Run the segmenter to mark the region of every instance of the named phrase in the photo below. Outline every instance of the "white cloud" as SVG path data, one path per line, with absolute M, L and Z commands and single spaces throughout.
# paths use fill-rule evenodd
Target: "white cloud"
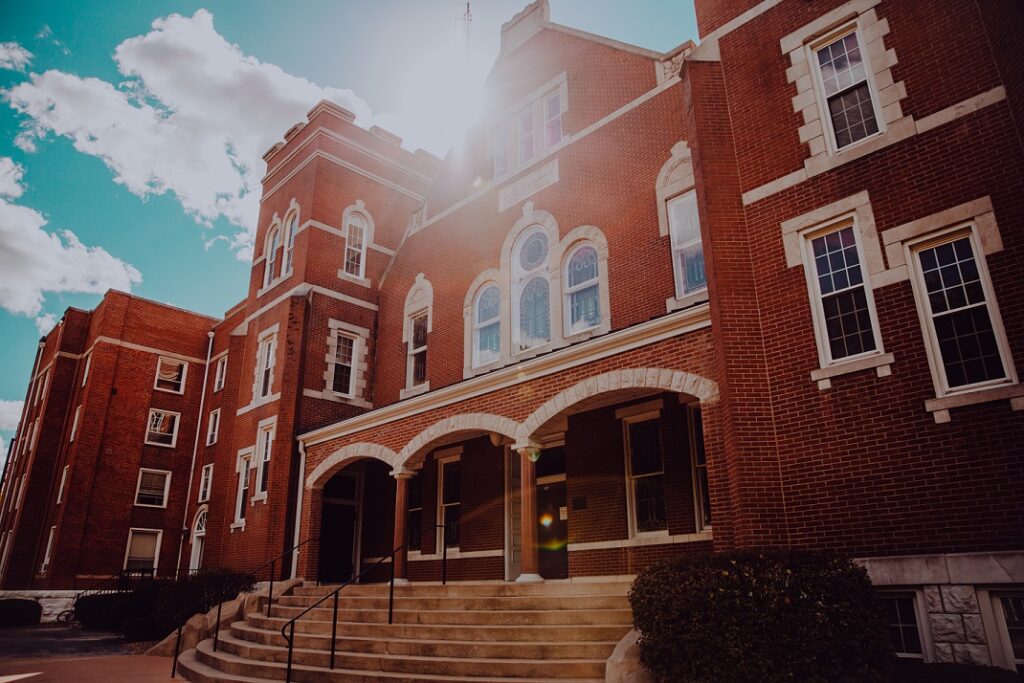
M 350 90 L 324 87 L 243 53 L 215 30 L 211 13 L 201 9 L 189 18 L 176 14 L 154 21 L 150 33 L 125 40 L 115 50 L 114 59 L 127 81 L 117 85 L 95 78 L 85 78 L 54 70 L 32 75 L 31 81 L 14 86 L 4 94 L 10 105 L 30 118 L 16 142 L 23 149 L 33 151 L 37 140 L 51 133 L 71 139 L 77 150 L 101 158 L 114 173 L 115 180 L 140 197 L 172 192 L 188 213 L 205 226 L 222 217 L 238 227 L 231 243 L 240 259 L 248 259 L 258 216 L 262 153 L 322 98 L 333 101 L 353 111 L 362 126 L 373 122 L 370 107 Z
M 19 400 L 0 400 L 0 431 L 12 432 L 16 430 L 21 414 L 24 402 Z
M 98 247 L 87 247 L 69 229 L 50 233 L 43 229 L 47 221 L 38 211 L 9 201 L 22 195 L 23 169 L 8 158 L 0 157 L 0 274 L 0 307 L 14 314 L 39 316 L 45 292 L 103 293 L 110 287 L 127 291 L 142 280 L 138 270 Z M 36 322 L 40 329 L 54 318 L 47 314 L 39 317 Z
M 57 322 L 57 316 L 51 313 L 44 313 L 44 314 L 37 316 L 34 321 L 37 327 L 40 336 L 45 336 L 54 328 Z
M 0 45 L 0 69 L 22 71 L 32 61 L 33 54 L 15 42 L 2 42 Z

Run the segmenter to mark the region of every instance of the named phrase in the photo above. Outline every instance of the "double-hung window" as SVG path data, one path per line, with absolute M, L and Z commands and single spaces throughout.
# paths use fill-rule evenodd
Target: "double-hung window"
M 251 459 L 248 455 L 240 459 L 238 467 L 238 480 L 236 493 L 235 514 L 234 526 L 244 525 L 246 517 L 246 508 L 248 504 L 248 499 L 250 483 Z
M 478 292 L 473 311 L 472 354 L 473 367 L 480 367 L 497 360 L 500 356 L 500 328 L 501 290 L 496 284 L 487 284 Z
M 886 593 L 879 597 L 885 611 L 891 650 L 900 658 L 923 659 L 923 653 L 922 640 L 917 618 L 916 599 L 914 594 Z
M 545 145 L 548 150 L 558 144 L 562 140 L 561 99 L 561 94 L 560 90 L 556 90 L 544 97 L 544 117 Z
M 566 260 L 565 287 L 565 323 L 567 335 L 576 334 L 600 326 L 601 320 L 598 262 L 598 252 L 592 245 L 584 243 L 572 250 Z
M 460 461 L 457 457 L 443 460 L 438 463 L 439 473 L 439 494 L 438 499 L 439 509 L 438 519 L 443 527 L 440 531 L 440 537 L 446 548 L 459 547 L 460 539 L 460 532 L 459 528 L 462 482 Z
M 173 448 L 176 444 L 176 439 L 180 414 L 158 409 L 151 409 L 149 413 L 147 432 L 145 440 L 145 444 L 169 447 Z
M 866 282 L 862 265 L 864 261 L 855 224 L 851 221 L 844 221 L 807 235 L 805 241 L 807 255 L 805 262 L 811 270 L 808 280 L 815 311 L 814 320 L 823 367 L 844 361 L 881 352 L 881 340 L 879 335 L 872 291 Z
M 277 253 L 280 246 L 280 230 L 276 227 L 271 230 L 271 232 L 266 242 L 265 255 L 265 265 L 263 285 L 265 287 L 269 286 L 276 278 L 276 269 Z
M 632 529 L 634 534 L 667 530 L 667 521 L 664 488 L 664 466 L 660 415 L 654 414 L 643 414 L 623 419 L 625 437 L 626 465 Z
M 208 427 L 206 439 L 206 446 L 214 445 L 217 442 L 219 433 L 220 410 L 219 408 L 211 411 L 208 418 Z
M 90 369 L 91 363 L 91 353 L 86 356 L 85 361 L 82 378 L 81 385 L 83 387 L 85 386 L 87 381 Z
M 74 414 L 72 426 L 69 438 L 69 442 L 73 442 L 76 437 L 80 419 L 81 409 L 81 405 L 77 406 Z
M 271 424 L 260 428 L 257 444 L 257 460 L 259 464 L 257 487 L 257 496 L 265 497 L 268 489 L 269 471 L 273 442 L 275 434 L 275 425 Z
M 422 311 L 411 316 L 408 322 L 409 330 L 407 377 L 407 388 L 420 385 L 426 382 L 427 346 L 428 324 L 428 312 Z
M 705 271 L 703 250 L 698 209 L 695 190 L 668 199 L 667 210 L 675 281 L 676 299 L 706 289 L 707 283 Z
M 940 395 L 1015 381 L 1008 360 L 1009 351 L 993 297 L 990 280 L 973 231 L 968 227 L 911 245 L 912 267 L 915 272 L 914 286 L 922 311 L 922 323 L 929 342 L 929 357 L 939 381 Z
M 198 502 L 202 503 L 208 501 L 211 495 L 213 471 L 214 465 L 212 464 L 207 464 L 202 469 L 200 485 L 198 495 Z
M 358 278 L 364 278 L 366 246 L 366 239 L 368 224 L 367 219 L 360 213 L 354 211 L 348 215 L 345 234 L 346 240 L 344 264 L 344 272 L 348 275 Z
M 179 394 L 184 393 L 185 380 L 187 372 L 188 363 L 184 361 L 162 357 L 158 359 L 157 372 L 154 387 L 159 390 Z
M 258 355 L 257 366 L 257 393 L 256 398 L 265 398 L 271 395 L 272 391 L 273 370 L 276 363 L 276 334 L 270 334 L 260 340 L 257 351 Z
M 162 530 L 152 529 L 142 529 L 130 528 L 124 565 L 124 569 L 128 571 L 156 571 L 162 534 Z
M 281 272 L 282 276 L 289 275 L 293 269 L 294 248 L 298 224 L 298 213 L 292 213 L 286 220 L 284 248 Z
M 167 503 L 171 472 L 161 470 L 141 469 L 138 480 L 135 501 L 135 506 L 166 508 Z
M 843 34 L 813 48 L 814 61 L 823 95 L 825 108 L 834 146 L 838 150 L 879 132 L 878 112 L 867 66 L 862 53 L 857 31 L 852 25 Z
M 45 574 L 47 571 L 50 563 L 52 547 L 57 526 L 51 526 L 49 532 L 43 560 L 39 572 L 41 574 Z
M 227 363 L 228 359 L 226 355 L 217 360 L 216 365 L 213 392 L 219 392 L 224 388 L 226 379 Z
M 334 393 L 346 396 L 352 396 L 354 392 L 353 388 L 354 378 L 354 362 L 356 343 L 356 339 L 339 331 L 335 331 L 336 338 L 335 353 L 331 386 Z

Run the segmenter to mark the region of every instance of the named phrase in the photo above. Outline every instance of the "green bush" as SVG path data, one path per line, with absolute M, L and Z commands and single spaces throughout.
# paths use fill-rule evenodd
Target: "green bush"
M 38 602 L 28 599 L 2 599 L 0 603 L 0 627 L 13 627 L 39 624 L 42 608 Z
M 1020 679 L 1017 674 L 1005 669 L 994 667 L 965 664 L 924 664 L 920 662 L 911 660 L 900 660 L 892 677 L 893 683 L 1020 683 Z
M 638 632 L 641 660 L 657 680 L 677 683 L 692 682 L 737 683 L 885 681 L 892 663 L 883 613 L 865 571 L 848 560 L 827 554 L 790 551 L 748 551 L 681 558 L 649 567 L 638 576 L 629 595 Z
M 160 593 L 155 616 L 168 633 L 197 613 L 203 613 L 216 606 L 218 598 L 226 594 L 229 601 L 239 593 L 252 591 L 256 583 L 255 577 L 247 574 L 222 570 L 204 570 L 181 580 L 165 585 Z

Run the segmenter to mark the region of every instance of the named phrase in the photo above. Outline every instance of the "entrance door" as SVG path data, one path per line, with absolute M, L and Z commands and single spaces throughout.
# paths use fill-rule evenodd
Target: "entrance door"
M 321 535 L 319 569 L 321 582 L 338 583 L 348 581 L 355 575 L 358 563 L 359 533 L 359 499 L 360 479 L 357 474 L 338 473 L 325 485 L 321 524 Z
M 550 447 L 543 450 L 537 463 L 537 534 L 539 549 L 539 572 L 544 579 L 561 579 L 568 578 L 568 515 L 566 497 L 565 455 L 563 447 Z

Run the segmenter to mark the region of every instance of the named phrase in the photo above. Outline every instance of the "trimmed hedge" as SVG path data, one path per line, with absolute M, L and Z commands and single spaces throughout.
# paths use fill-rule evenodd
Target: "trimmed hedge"
M 36 601 L 29 599 L 1 599 L 0 604 L 0 627 L 13 627 L 34 625 L 39 623 L 42 611 L 41 605 Z
M 887 680 L 893 663 L 883 613 L 865 570 L 836 555 L 791 551 L 746 551 L 681 558 L 649 567 L 638 576 L 629 595 L 639 639 L 641 660 L 657 680 L 674 683 L 695 682 L 859 682 Z

